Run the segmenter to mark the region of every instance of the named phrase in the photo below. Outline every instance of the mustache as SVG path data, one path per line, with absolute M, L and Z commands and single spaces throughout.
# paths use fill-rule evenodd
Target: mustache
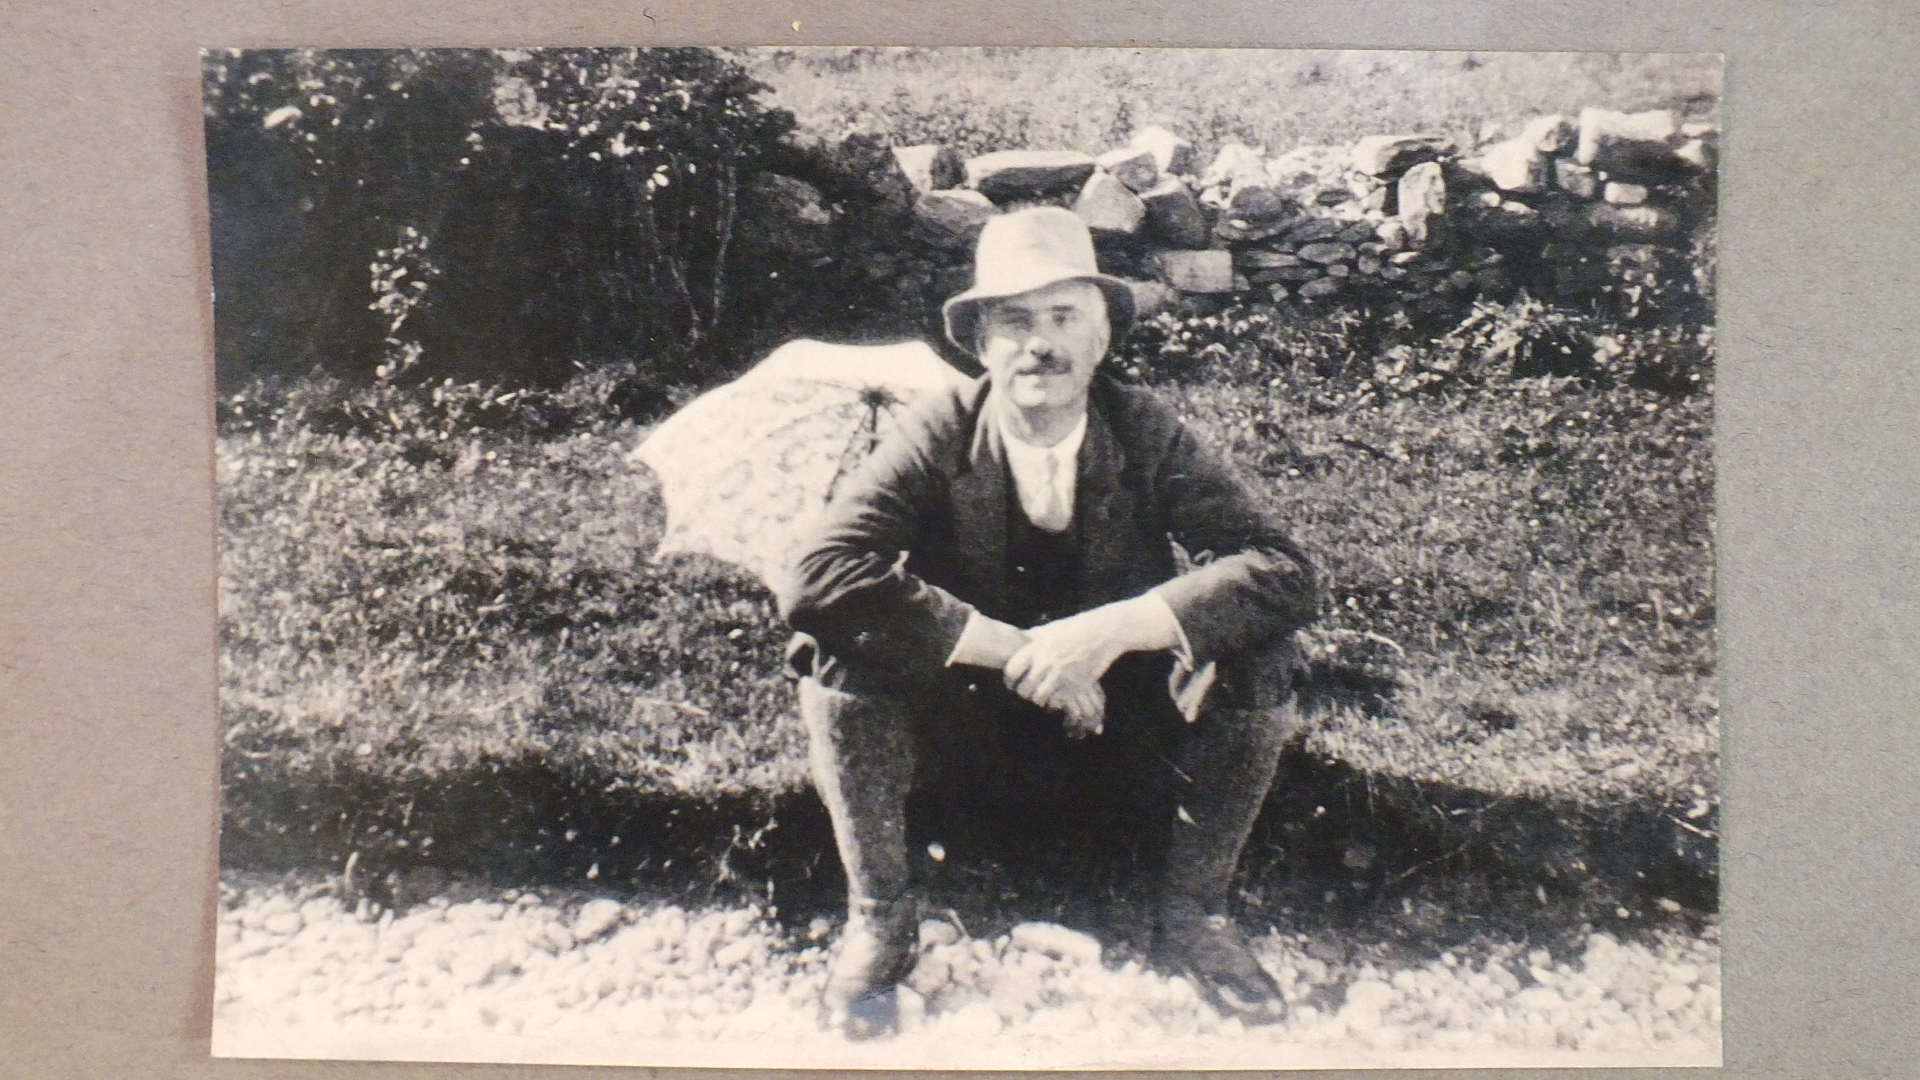
M 1022 360 L 1014 365 L 1014 372 L 1021 374 L 1050 374 L 1064 372 L 1072 367 L 1071 360 L 1056 353 L 1050 353 L 1043 355 L 1037 355 Z

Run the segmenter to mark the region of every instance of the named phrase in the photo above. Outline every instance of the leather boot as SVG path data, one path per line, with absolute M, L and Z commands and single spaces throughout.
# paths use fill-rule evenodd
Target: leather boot
M 848 920 L 831 966 L 824 999 L 831 1019 L 854 1038 L 873 1038 L 898 1028 L 896 988 L 917 962 L 917 906 L 911 893 L 906 840 L 906 804 L 914 769 L 911 719 L 901 702 L 887 696 L 834 689 L 809 676 L 801 680 L 798 703 L 809 734 L 810 765 L 815 785 L 831 817 L 837 848 L 848 879 Z
M 1247 837 L 1271 787 L 1282 747 L 1292 733 L 1291 710 L 1222 709 L 1203 714 L 1182 750 L 1176 812 L 1162 882 L 1154 951 L 1159 963 L 1192 977 L 1206 996 L 1223 1011 L 1253 1021 L 1278 1020 L 1285 1010 L 1279 985 L 1259 966 L 1227 910 L 1232 878 Z

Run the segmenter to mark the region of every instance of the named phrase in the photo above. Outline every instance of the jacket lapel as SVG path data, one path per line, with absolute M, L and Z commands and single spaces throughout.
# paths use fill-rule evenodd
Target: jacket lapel
M 1121 475 L 1126 463 L 1119 443 L 1096 399 L 1090 403 L 1087 433 L 1077 461 L 1074 517 L 1076 537 L 1081 554 L 1083 581 L 1089 595 L 1097 596 L 1108 590 L 1108 584 L 1126 576 L 1131 547 L 1125 521 L 1125 508 L 1116 504 L 1123 492 Z
M 971 580 L 977 583 L 994 609 L 1004 608 L 1006 592 L 1007 492 L 1008 471 L 998 426 L 985 415 L 988 387 L 983 376 L 972 408 L 972 439 L 951 483 L 951 494 L 957 554 Z

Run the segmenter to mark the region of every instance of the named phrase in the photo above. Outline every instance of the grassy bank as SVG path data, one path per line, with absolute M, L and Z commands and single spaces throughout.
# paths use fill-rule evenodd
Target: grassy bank
M 666 398 L 636 405 L 634 372 L 610 367 L 555 393 L 500 394 L 479 387 L 363 388 L 314 383 L 227 400 L 221 438 L 223 699 L 229 859 L 390 866 L 515 858 L 568 875 L 597 866 L 637 874 L 673 857 L 721 860 L 770 815 L 804 818 L 804 745 L 780 662 L 784 638 L 765 590 L 740 572 L 703 558 L 651 561 L 663 514 L 653 478 L 623 460 Z M 1335 605 L 1310 632 L 1312 725 L 1263 835 L 1334 867 L 1365 862 L 1364 878 L 1474 866 L 1527 877 L 1669 875 L 1674 857 L 1710 880 L 1716 795 L 1711 566 L 1710 341 L 1676 349 L 1572 335 L 1586 352 L 1568 375 L 1529 374 L 1522 351 L 1448 335 L 1372 358 L 1357 352 L 1351 315 L 1294 318 L 1265 307 L 1161 321 L 1142 330 L 1119 365 L 1174 398 L 1198 430 L 1266 492 L 1328 569 Z M 1538 338 L 1539 312 L 1520 304 L 1493 314 L 1517 341 Z

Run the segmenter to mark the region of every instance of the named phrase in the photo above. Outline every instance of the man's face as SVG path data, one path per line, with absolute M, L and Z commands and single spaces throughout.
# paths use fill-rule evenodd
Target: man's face
M 1110 332 L 1104 296 L 1095 284 L 1085 281 L 1067 281 L 985 304 L 979 320 L 979 355 L 995 387 L 1016 407 L 1024 410 L 1054 410 L 1084 405 L 1092 377 L 1109 344 Z

